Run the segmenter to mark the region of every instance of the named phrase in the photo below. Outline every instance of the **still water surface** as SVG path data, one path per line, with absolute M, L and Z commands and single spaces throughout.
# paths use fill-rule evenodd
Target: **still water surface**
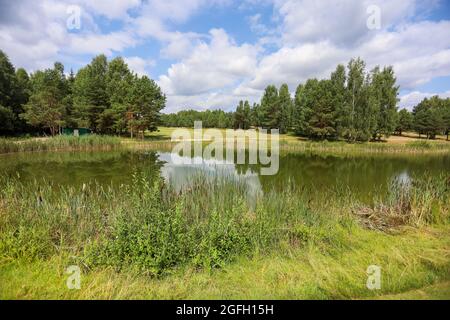
M 19 176 L 20 180 L 26 183 L 35 179 L 39 180 L 43 179 L 56 185 L 71 185 L 75 186 L 94 181 L 104 185 L 114 186 L 131 183 L 133 173 L 142 171 L 159 174 L 176 189 L 182 188 L 192 181 L 192 177 L 201 175 L 204 179 L 224 177 L 244 183 L 250 195 L 260 194 L 273 189 L 282 192 L 289 182 L 299 187 L 312 189 L 318 192 L 338 187 L 350 190 L 358 200 L 367 201 L 376 194 L 385 193 L 390 182 L 397 181 L 407 181 L 413 176 L 450 174 L 450 155 L 430 156 L 402 156 L 344 157 L 309 155 L 300 153 L 284 155 L 280 155 L 280 167 L 277 175 L 271 176 L 261 176 L 259 168 L 254 165 L 240 165 L 236 164 L 218 165 L 214 159 L 209 159 L 198 165 L 175 165 L 172 161 L 171 154 L 166 152 L 141 151 L 137 152 L 115 152 L 69 153 L 27 153 L 0 156 L 0 176 Z

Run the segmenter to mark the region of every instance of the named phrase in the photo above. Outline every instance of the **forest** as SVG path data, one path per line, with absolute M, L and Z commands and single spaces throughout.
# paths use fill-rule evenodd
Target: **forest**
M 37 71 L 28 75 L 24 69 L 20 68 L 16 70 L 4 53 L 0 50 L 0 135 L 18 135 L 26 133 L 36 134 L 43 133 L 54 135 L 58 134 L 63 127 L 77 127 L 88 128 L 98 134 L 121 134 L 156 130 L 157 126 L 160 122 L 160 111 L 164 108 L 166 98 L 157 84 L 146 76 L 139 76 L 131 71 L 122 58 L 118 57 L 108 61 L 105 55 L 100 55 L 94 58 L 91 63 L 79 70 L 76 75 L 71 71 L 69 75 L 65 74 L 64 66 L 56 61 L 53 68 Z
M 157 130 L 157 126 L 178 127 L 192 127 L 195 120 L 203 121 L 203 127 L 245 129 L 260 127 L 268 129 L 278 128 L 281 133 L 292 133 L 315 140 L 331 140 L 362 141 L 377 140 L 407 131 L 414 131 L 433 140 L 438 134 L 449 136 L 450 126 L 450 98 L 443 99 L 437 96 L 426 98 L 413 108 L 412 113 L 404 109 L 398 110 L 399 87 L 392 67 L 376 67 L 368 72 L 364 61 L 359 58 L 351 60 L 346 67 L 339 64 L 327 80 L 310 79 L 298 85 L 293 98 L 286 83 L 278 88 L 272 84 L 266 87 L 259 103 L 250 105 L 249 101 L 240 101 L 234 112 L 215 110 L 197 111 L 190 109 L 173 114 L 162 114 L 166 101 L 165 95 L 155 81 L 145 76 L 139 76 L 132 71 L 120 56 L 109 61 L 105 55 L 99 55 L 75 74 L 72 70 L 66 75 L 63 65 L 57 61 L 51 69 L 39 70 L 30 74 L 22 68 L 15 69 L 4 52 L 0 51 L 0 135 L 46 134 L 57 135 L 65 127 L 74 127 L 88 128 L 97 134 L 134 135 Z
M 443 99 L 437 96 L 426 98 L 413 108 L 412 113 L 405 109 L 397 110 L 399 88 L 392 67 L 376 68 L 369 72 L 365 72 L 365 63 L 360 59 L 352 59 L 347 66 L 339 65 L 329 78 L 324 80 L 310 79 L 303 84 L 299 84 L 292 99 L 287 83 L 278 88 L 272 85 L 266 87 L 260 102 L 252 105 L 247 101 L 240 101 L 234 113 L 226 113 L 220 110 L 199 112 L 194 110 L 181 111 L 175 114 L 166 114 L 162 116 L 163 125 L 171 127 L 192 127 L 194 120 L 203 120 L 204 127 L 247 129 L 251 127 L 278 128 L 281 133 L 291 132 L 315 140 L 329 140 L 344 139 L 348 141 L 358 141 L 379 140 L 383 137 L 388 137 L 393 134 L 401 135 L 407 131 L 414 131 L 433 140 L 439 134 L 449 135 L 450 123 L 450 98 Z

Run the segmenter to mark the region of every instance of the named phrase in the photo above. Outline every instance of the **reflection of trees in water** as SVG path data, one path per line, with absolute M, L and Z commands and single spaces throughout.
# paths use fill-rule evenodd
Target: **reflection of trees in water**
M 117 151 L 107 152 L 79 152 L 29 153 L 0 156 L 0 173 L 3 177 L 20 175 L 22 181 L 45 179 L 56 184 L 69 185 L 78 185 L 94 180 L 103 185 L 117 185 L 130 183 L 134 172 L 141 172 L 150 177 L 160 174 L 174 180 L 174 185 L 182 185 L 194 175 L 203 174 L 226 177 L 235 181 L 244 181 L 251 193 L 267 192 L 273 189 L 283 191 L 288 185 L 289 181 L 294 185 L 318 192 L 338 188 L 348 188 L 357 195 L 367 198 L 385 192 L 389 183 L 396 179 L 404 180 L 409 176 L 421 175 L 426 172 L 432 175 L 447 173 L 450 166 L 450 156 L 423 156 L 393 157 L 376 156 L 368 157 L 342 157 L 299 154 L 289 154 L 280 156 L 280 170 L 275 176 L 259 176 L 260 165 L 248 164 L 248 151 L 245 164 L 215 165 L 215 159 L 207 159 L 209 164 L 202 166 L 171 166 L 170 153 Z
M 274 188 L 281 190 L 286 187 L 287 181 L 292 181 L 295 185 L 318 191 L 325 190 L 332 190 L 338 188 L 347 188 L 364 200 L 370 199 L 375 195 L 386 192 L 388 185 L 399 176 L 407 174 L 423 174 L 427 172 L 431 174 L 439 174 L 450 166 L 450 157 L 417 157 L 411 158 L 401 157 L 358 157 L 348 158 L 299 154 L 291 154 L 280 157 L 280 170 L 276 176 L 260 176 L 264 192 Z
M 1 175 L 17 176 L 18 173 L 22 181 L 40 180 L 44 179 L 49 182 L 58 185 L 79 185 L 90 182 L 95 182 L 105 185 L 115 185 L 126 184 L 131 182 L 133 172 L 144 172 L 148 174 L 158 174 L 163 163 L 158 160 L 158 154 L 154 152 L 143 153 L 139 152 L 121 151 L 115 152 L 93 152 L 22 154 L 21 156 L 13 158 L 7 163 L 3 162 L 0 168 Z

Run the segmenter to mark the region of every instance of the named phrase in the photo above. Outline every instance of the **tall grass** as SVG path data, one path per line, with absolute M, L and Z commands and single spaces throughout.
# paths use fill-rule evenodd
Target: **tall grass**
M 101 267 L 112 267 L 117 270 L 133 269 L 140 273 L 156 276 L 164 275 L 184 266 L 212 269 L 224 266 L 238 257 L 270 252 L 285 252 L 311 246 L 330 251 L 350 247 L 348 235 L 358 228 L 357 220 L 364 226 L 368 226 L 366 217 L 355 219 L 352 213 L 361 210 L 350 197 L 340 192 L 333 192 L 313 203 L 306 191 L 289 187 L 282 193 L 270 192 L 259 198 L 255 205 L 250 205 L 246 197 L 245 189 L 238 182 L 202 180 L 195 180 L 181 192 L 176 192 L 164 184 L 158 176 L 135 175 L 132 185 L 117 188 L 105 188 L 95 184 L 85 185 L 81 187 L 57 187 L 41 181 L 27 186 L 15 180 L 3 181 L 0 193 L 0 259 L 6 261 L 21 259 L 32 261 L 49 259 L 57 254 L 69 257 L 89 269 Z M 437 223 L 448 223 L 448 182 L 430 177 L 425 183 L 411 184 L 407 195 L 393 192 L 393 198 L 384 204 L 392 213 L 409 217 L 402 220 L 401 224 L 419 225 Z M 409 203 L 409 210 L 404 210 L 404 203 Z M 374 206 L 372 213 L 379 209 Z
M 349 143 L 341 141 L 335 141 L 331 142 L 327 141 L 280 141 L 280 150 L 286 152 L 299 152 L 297 151 L 316 153 L 326 153 L 340 155 L 349 155 L 353 156 L 361 154 L 435 154 L 450 153 L 450 144 L 447 142 L 436 142 L 416 141 L 403 144 L 397 144 L 370 142 L 362 143 Z
M 37 138 L 33 139 L 33 138 L 21 140 L 6 138 L 0 138 L 0 154 L 9 153 L 33 151 L 50 151 L 65 150 L 69 151 L 96 150 L 111 150 L 119 147 L 121 143 L 120 138 L 111 136 L 89 135 L 77 137 L 71 136 L 59 136 L 42 139 Z
M 413 179 L 409 181 L 393 181 L 389 188 L 388 199 L 376 202 L 372 208 L 364 207 L 359 207 L 356 212 L 362 224 L 371 229 L 376 229 L 384 231 L 391 231 L 397 229 L 398 226 L 408 225 L 416 227 L 427 225 L 450 224 L 450 178 L 443 175 L 436 177 L 426 176 L 419 179 Z

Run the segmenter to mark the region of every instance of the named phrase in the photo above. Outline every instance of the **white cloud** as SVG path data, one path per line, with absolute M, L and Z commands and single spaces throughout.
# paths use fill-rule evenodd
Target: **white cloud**
M 258 48 L 247 44 L 237 45 L 231 37 L 222 29 L 212 29 L 210 32 L 211 39 L 209 43 L 201 42 L 194 48 L 189 56 L 177 63 L 172 65 L 168 70 L 167 74 L 160 77 L 159 82 L 163 89 L 170 95 L 189 95 L 202 94 L 211 90 L 217 90 L 234 84 L 241 79 L 252 75 L 255 71 L 258 51 Z
M 141 76 L 145 75 L 149 76 L 147 69 L 154 66 L 155 65 L 155 61 L 151 59 L 144 59 L 140 57 L 136 56 L 132 57 L 128 57 L 124 58 L 125 61 L 128 65 L 130 69 L 136 73 Z
M 302 42 L 313 42 L 326 40 L 341 45 L 351 46 L 359 43 L 363 40 L 367 40 L 377 32 L 370 30 L 367 26 L 367 21 L 371 14 L 367 12 L 368 7 L 374 5 L 380 8 L 381 26 L 381 30 L 386 30 L 410 17 L 415 13 L 418 0 L 363 0 L 365 1 L 343 0 L 313 1 L 303 0 L 275 0 L 275 6 L 282 21 L 282 37 L 287 45 L 296 45 Z M 430 3 L 433 1 L 421 1 Z
M 62 51 L 72 52 L 76 54 L 104 54 L 108 56 L 112 55 L 113 52 L 120 52 L 129 47 L 136 45 L 137 41 L 130 33 L 121 31 L 102 35 L 103 34 L 87 34 L 82 36 L 74 34 L 67 35 L 69 42 L 69 47 Z
M 0 1 L 0 46 L 10 57 L 14 64 L 32 70 L 50 66 L 57 60 L 74 62 L 90 60 L 90 56 L 102 53 L 113 56 L 141 44 L 156 46 L 160 49 L 159 57 L 144 58 L 135 53 L 125 59 L 132 69 L 141 74 L 147 74 L 151 66 L 158 64 L 157 58 L 174 60 L 169 68 L 157 77 L 159 83 L 167 94 L 170 108 L 205 106 L 232 108 L 241 99 L 258 100 L 266 85 L 288 83 L 292 92 L 298 84 L 312 77 L 323 78 L 328 76 L 338 63 L 346 63 L 353 57 L 360 57 L 366 61 L 368 70 L 376 65 L 393 65 L 401 88 L 414 91 L 402 99 L 401 105 L 405 105 L 412 97 L 427 94 L 417 92 L 417 87 L 437 77 L 450 75 L 450 20 L 427 21 L 427 13 L 435 8 L 437 0 L 341 0 L 317 1 L 295 0 L 264 0 L 263 4 L 255 0 L 248 0 L 229 9 L 239 8 L 241 15 L 252 14 L 245 19 L 257 37 L 254 43 L 237 43 L 229 33 L 218 25 L 212 30 L 191 31 L 180 27 L 202 10 L 214 10 L 217 6 L 233 4 L 231 0 L 185 0 L 182 4 L 177 0 L 102 0 L 93 2 L 86 0 Z M 82 7 L 82 29 L 76 32 L 66 30 L 67 6 L 74 4 Z M 366 25 L 368 5 L 377 4 L 381 10 L 381 30 L 369 30 Z M 120 27 L 106 33 L 96 24 L 99 15 L 108 21 L 119 22 Z M 273 5 L 273 18 L 266 22 L 267 14 L 256 11 L 258 5 Z
M 269 31 L 267 27 L 261 22 L 261 14 L 255 14 L 255 15 L 248 17 L 248 20 L 251 30 L 257 33 L 263 34 L 268 32 Z
M 287 82 L 290 87 L 297 86 L 300 82 L 305 82 L 308 78 L 312 78 L 316 77 L 321 78 L 327 77 L 336 66 L 336 62 L 347 59 L 347 53 L 325 41 L 313 44 L 306 44 L 294 48 L 284 47 L 274 53 L 263 58 L 259 64 L 254 77 L 249 83 L 250 88 L 261 89 L 270 84 L 275 84 L 280 85 Z
M 450 46 L 450 21 L 437 22 L 427 21 L 413 23 L 408 21 L 420 5 L 427 5 L 433 2 L 425 1 L 420 4 L 412 0 L 386 1 L 317 1 L 285 1 L 275 1 L 275 6 L 281 19 L 281 29 L 279 49 L 265 55 L 255 54 L 250 60 L 255 61 L 248 71 L 237 77 L 229 77 L 230 66 L 226 64 L 228 68 L 215 68 L 217 62 L 201 52 L 200 47 L 206 51 L 210 50 L 210 46 L 204 44 L 194 49 L 194 54 L 171 66 L 167 74 L 160 78 L 160 83 L 169 93 L 169 104 L 173 106 L 184 101 L 189 104 L 202 105 L 216 101 L 207 94 L 217 94 L 213 96 L 224 104 L 228 100 L 235 102 L 241 99 L 257 100 L 266 85 L 288 83 L 292 92 L 298 84 L 314 77 L 321 78 L 328 77 L 338 63 L 346 64 L 351 58 L 359 56 L 366 61 L 368 70 L 377 65 L 393 65 L 400 85 L 405 89 L 412 89 L 436 77 L 450 75 L 450 58 L 448 50 Z M 375 3 L 381 7 L 382 30 L 369 30 L 366 25 L 368 5 Z M 266 32 L 259 13 L 248 18 L 251 27 L 258 33 Z M 267 41 L 272 44 L 277 43 L 273 38 L 261 37 L 253 48 L 259 47 Z M 223 98 L 223 91 L 231 95 L 229 99 Z
M 339 46 L 330 41 L 312 42 L 295 46 L 283 46 L 278 50 L 263 57 L 259 63 L 253 78 L 245 85 L 255 89 L 262 89 L 269 84 L 280 85 L 286 82 L 293 91 L 297 85 L 304 82 L 309 78 L 327 78 L 339 63 L 346 65 L 351 58 L 359 56 L 366 61 L 368 71 L 377 65 L 393 65 L 399 83 L 403 89 L 412 89 L 427 82 L 435 77 L 450 75 L 450 43 L 450 21 L 428 22 L 402 25 L 392 31 L 382 31 L 367 41 L 351 47 Z
M 129 18 L 127 11 L 137 7 L 141 4 L 141 0 L 98 0 L 94 1 L 90 0 L 76 0 L 71 2 L 73 4 L 77 3 L 86 7 L 93 11 L 97 14 L 103 15 L 110 19 L 118 19 Z
M 400 97 L 399 108 L 402 109 L 406 109 L 410 111 L 412 111 L 413 107 L 420 103 L 424 98 L 428 98 L 437 95 L 441 97 L 442 98 L 449 98 L 450 96 L 450 90 L 443 93 L 432 93 L 416 91 L 411 92 Z

